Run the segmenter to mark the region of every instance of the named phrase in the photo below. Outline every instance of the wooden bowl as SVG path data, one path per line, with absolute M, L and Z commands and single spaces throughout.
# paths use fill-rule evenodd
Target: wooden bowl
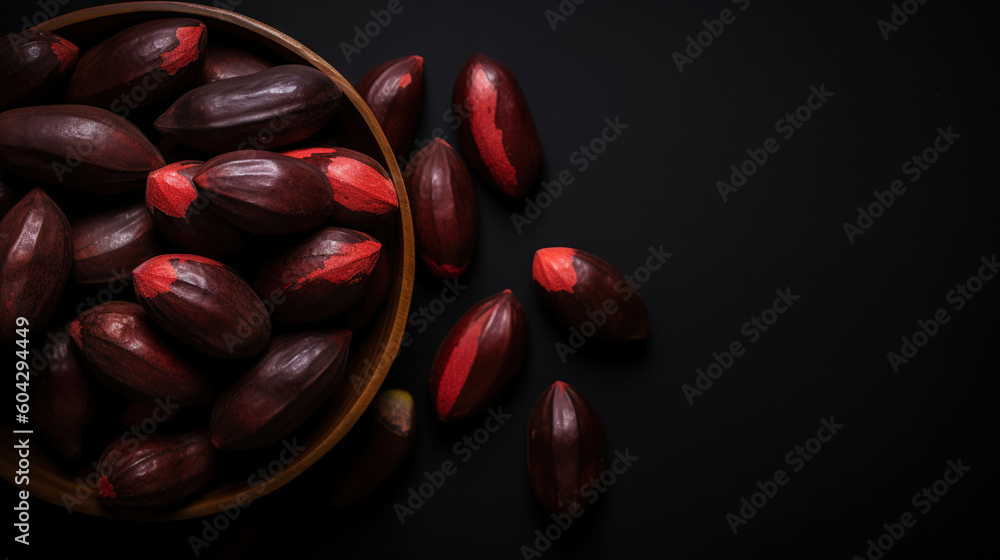
M 399 201 L 399 212 L 379 225 L 377 234 L 393 266 L 393 287 L 379 316 L 374 319 L 364 335 L 353 339 L 345 378 L 335 398 L 286 441 L 297 439 L 297 445 L 306 448 L 297 454 L 282 453 L 281 444 L 250 454 L 226 453 L 229 466 L 201 494 L 175 508 L 159 512 L 132 515 L 103 507 L 95 491 L 86 484 L 87 466 L 75 471 L 63 461 L 49 456 L 40 435 L 12 434 L 13 430 L 26 428 L 6 419 L 4 431 L 8 440 L 0 451 L 0 473 L 13 484 L 17 475 L 19 458 L 14 447 L 16 437 L 31 437 L 29 485 L 16 484 L 36 498 L 81 512 L 104 517 L 155 520 L 175 520 L 217 514 L 226 507 L 258 498 L 279 488 L 307 469 L 340 441 L 360 417 L 377 392 L 398 351 L 410 305 L 414 270 L 414 240 L 410 211 L 401 174 L 392 151 L 373 114 L 350 83 L 327 62 L 289 36 L 244 15 L 216 8 L 177 2 L 136 2 L 88 8 L 51 19 L 35 29 L 53 31 L 80 46 L 82 52 L 121 28 L 157 18 L 187 16 L 202 20 L 209 28 L 209 42 L 251 45 L 278 61 L 311 65 L 331 77 L 346 95 L 340 111 L 341 130 L 346 132 L 338 141 L 378 159 L 391 174 Z M 271 472 L 263 476 L 254 476 L 260 469 Z M 87 457 L 80 462 L 96 461 L 98 457 Z M 42 332 L 32 331 L 32 337 L 40 337 Z

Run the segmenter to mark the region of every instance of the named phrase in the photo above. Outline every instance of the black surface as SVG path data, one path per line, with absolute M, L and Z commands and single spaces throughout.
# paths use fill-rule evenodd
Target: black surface
M 457 71 L 472 52 L 483 52 L 506 63 L 522 84 L 545 148 L 546 181 L 568 168 L 575 180 L 519 235 L 509 215 L 525 205 L 506 203 L 477 180 L 482 237 L 462 295 L 422 332 L 417 323 L 385 385 L 412 391 L 419 407 L 420 431 L 414 455 L 402 475 L 364 507 L 344 515 L 325 510 L 316 490 L 333 467 L 332 456 L 279 492 L 253 503 L 204 553 L 248 543 L 245 556 L 517 558 L 552 521 L 536 506 L 525 473 L 525 424 L 533 401 L 556 379 L 572 383 L 590 399 L 604 421 L 608 457 L 625 448 L 638 458 L 589 512 L 542 554 L 546 558 L 852 558 L 909 510 L 917 520 L 883 558 L 967 558 L 976 545 L 989 545 L 997 522 L 994 402 L 1000 278 L 992 280 L 958 312 L 947 294 L 997 252 L 996 16 L 984 3 L 929 0 L 885 41 L 876 21 L 892 16 L 892 1 L 748 2 L 585 2 L 553 31 L 544 12 L 559 9 L 557 0 L 515 6 L 507 2 L 409 2 L 348 64 L 340 47 L 387 2 L 243 1 L 234 9 L 298 38 L 355 82 L 369 68 L 389 58 L 420 53 L 425 59 L 427 96 L 418 139 L 440 127 L 456 143 L 445 116 Z M 452 323 L 474 302 L 510 287 L 528 312 L 532 339 L 526 368 L 501 403 L 512 418 L 464 463 L 451 448 L 483 424 L 483 418 L 443 427 L 433 417 L 425 382 L 437 346 Z M 595 253 L 628 274 L 644 263 L 652 246 L 674 255 L 640 288 L 653 324 L 653 336 L 640 355 L 618 356 L 589 344 L 562 363 L 553 346 L 569 336 L 545 313 L 531 291 L 530 264 L 535 248 L 569 245 Z M 187 558 L 192 554 L 187 535 L 204 531 L 203 521 L 155 525 L 108 522 L 32 502 L 32 552 Z M 446 460 L 459 460 L 458 471 L 402 526 L 393 507 Z M 899 178 L 908 188 L 865 234 L 850 244 L 842 226 Z M 952 318 L 909 363 L 894 372 L 886 357 L 941 307 Z M 715 184 L 772 136 L 781 148 L 725 203 Z M 736 339 L 747 351 L 691 406 L 682 389 Z M 736 20 L 680 73 L 670 56 L 728 7 Z M 726 519 L 780 468 L 791 480 L 734 536 Z M 801 298 L 751 345 L 740 326 L 772 304 L 775 290 L 787 288 Z M 962 136 L 914 183 L 900 170 L 905 161 L 932 144 L 941 126 Z M 958 459 L 972 468 L 925 514 L 910 500 Z M 582 172 L 571 159 L 573 152 L 601 134 L 605 119 L 619 117 L 629 128 Z M 776 121 L 806 102 L 812 85 L 834 93 L 789 140 L 775 130 Z M 796 473 L 785 458 L 832 417 L 845 427 Z M 20 18 L 39 12 L 35 0 L 4 1 L 3 29 L 21 30 Z M 412 309 L 429 305 L 444 285 L 419 268 Z M 63 12 L 100 3 L 71 0 Z

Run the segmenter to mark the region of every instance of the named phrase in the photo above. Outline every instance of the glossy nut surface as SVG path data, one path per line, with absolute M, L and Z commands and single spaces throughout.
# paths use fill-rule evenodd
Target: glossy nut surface
M 154 257 L 137 266 L 133 272 L 135 293 L 139 302 L 157 324 L 180 340 L 211 356 L 233 358 L 251 356 L 263 351 L 269 341 L 271 328 L 269 315 L 263 303 L 249 285 L 234 271 L 218 261 L 190 254 L 168 254 Z
M 367 72 L 358 83 L 357 90 L 371 109 L 395 154 L 400 157 L 407 154 L 420 118 L 424 95 L 423 58 L 415 55 L 387 61 L 378 65 Z
M 91 285 L 107 284 L 114 280 L 128 281 L 131 277 L 131 272 L 136 266 L 159 252 L 159 244 L 151 214 L 144 204 L 138 203 L 126 207 L 89 216 L 72 224 L 73 246 L 73 266 L 71 272 L 71 281 Z
M 344 148 L 305 148 L 286 152 L 285 154 L 308 163 L 325 174 L 330 184 L 336 204 L 332 215 L 334 222 L 342 226 L 354 228 L 367 228 L 376 225 L 398 209 L 398 198 L 390 176 L 380 164 L 372 158 L 362 153 Z
M 176 93 L 191 83 L 201 69 L 208 37 L 207 27 L 200 21 L 189 18 L 168 18 L 150 21 L 127 28 L 105 40 L 87 51 L 81 56 L 70 80 L 67 96 L 68 102 L 98 106 L 121 113 L 134 108 L 152 105 Z
M 531 269 L 536 293 L 546 306 L 567 326 L 583 331 L 592 331 L 595 338 L 612 341 L 628 341 L 645 339 L 649 335 L 650 327 L 648 312 L 637 292 L 623 275 L 607 262 L 590 253 L 572 248 L 555 247 L 537 250 Z
M 182 95 L 155 123 L 156 128 L 167 137 L 192 148 L 215 154 L 248 148 L 271 150 L 306 139 L 318 132 L 331 119 L 344 94 L 330 78 L 318 70 L 302 65 L 282 65 L 251 74 L 213 82 L 196 88 Z
M 516 79 L 507 67 L 498 61 L 481 54 L 475 54 L 464 64 L 454 87 L 453 102 L 459 109 L 459 115 L 469 115 L 461 120 L 458 131 L 462 149 L 473 168 L 486 182 L 506 195 L 516 199 L 522 197 L 539 180 L 542 164 L 542 146 L 524 96 Z
M 350 307 L 361 299 L 367 288 L 367 281 L 375 266 L 381 251 L 381 243 L 365 233 L 343 228 L 324 228 L 268 261 L 257 274 L 254 285 L 261 299 L 273 302 L 275 319 L 290 322 L 311 322 L 328 318 Z
M 222 393 L 214 407 L 211 420 L 212 444 L 221 449 L 253 449 L 276 443 L 288 435 L 332 396 L 338 385 L 345 369 L 351 337 L 350 330 L 339 330 L 306 332 L 275 338 L 259 361 L 243 376 Z
M 431 369 L 429 387 L 437 417 L 443 421 L 455 421 L 480 413 L 493 405 L 497 397 L 523 365 L 527 344 L 527 321 L 523 308 L 509 289 L 479 302 L 462 315 L 446 336 L 439 348 Z
M 306 231 L 317 228 L 329 218 L 334 209 L 334 198 L 327 178 L 317 169 L 297 159 L 279 154 L 255 150 L 242 150 L 218 156 L 203 164 L 193 177 L 195 184 L 209 196 L 208 210 L 239 228 L 252 233 L 265 234 L 280 234 Z
M 150 173 L 147 179 L 146 202 L 156 226 L 165 236 L 185 250 L 212 258 L 222 257 L 242 250 L 246 246 L 242 233 L 230 223 L 208 210 L 211 200 L 197 189 L 193 178 L 204 162 L 193 160 L 182 160 L 163 167 Z
M 566 513 L 584 509 L 594 498 L 583 495 L 584 489 L 600 476 L 604 468 L 604 437 L 600 419 L 590 403 L 571 385 L 557 381 L 537 400 L 529 416 L 527 434 L 527 463 L 530 484 L 541 506 L 550 513 Z
M 456 151 L 444 139 L 436 139 L 420 151 L 406 171 L 406 184 L 420 257 L 431 273 L 438 277 L 453 278 L 462 275 L 468 268 L 476 246 L 478 234 L 478 207 L 471 177 L 465 164 Z
M 5 85 L 0 90 L 0 111 L 16 104 L 31 102 L 49 90 L 58 82 L 72 71 L 78 59 L 79 51 L 78 47 L 64 38 L 50 32 L 32 30 L 6 36 L 0 43 L 0 81 Z
M 119 193 L 143 187 L 148 173 L 164 165 L 164 158 L 136 126 L 124 118 L 105 109 L 83 105 L 47 105 L 13 109 L 0 113 L 0 162 L 15 174 L 29 180 L 71 187 L 98 193 Z
M 179 406 L 191 406 L 211 402 L 213 396 L 211 387 L 206 376 L 174 351 L 154 328 L 152 322 L 141 306 L 134 303 L 113 301 L 95 307 L 85 312 L 70 323 L 69 330 L 86 365 L 98 380 L 128 400 L 156 405 L 157 400 L 169 399 Z
M 18 317 L 24 317 L 32 331 L 41 331 L 50 321 L 62 294 L 72 266 L 72 240 L 70 226 L 61 209 L 40 189 L 34 189 L 12 208 L 0 223 L 0 339 L 9 344 L 18 338 L 15 333 Z
M 215 475 L 220 467 L 215 448 L 211 445 L 208 430 L 201 429 L 177 435 L 146 434 L 144 439 L 124 438 L 111 444 L 104 452 L 98 464 L 98 495 L 104 504 L 117 509 L 138 511 L 160 509 L 180 502 L 203 488 Z

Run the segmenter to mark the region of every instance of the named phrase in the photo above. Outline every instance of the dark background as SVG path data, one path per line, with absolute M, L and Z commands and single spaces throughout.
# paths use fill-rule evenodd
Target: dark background
M 416 53 L 425 57 L 426 99 L 418 139 L 441 127 L 454 145 L 457 138 L 444 119 L 457 71 L 470 54 L 480 51 L 505 63 L 520 80 L 545 148 L 545 180 L 569 168 L 575 180 L 519 235 L 509 217 L 525 205 L 506 203 L 477 180 L 482 238 L 462 296 L 423 332 L 410 327 L 414 343 L 402 351 L 384 386 L 408 389 L 417 401 L 420 429 L 414 454 L 401 475 L 363 507 L 345 514 L 326 509 L 319 489 L 339 458 L 334 454 L 276 493 L 256 501 L 204 554 L 244 551 L 245 556 L 515 558 L 552 522 L 536 504 L 525 471 L 525 426 L 536 397 L 556 379 L 571 383 L 590 399 L 603 420 L 608 457 L 625 448 L 638 458 L 591 510 L 542 554 L 547 558 L 852 558 L 909 510 L 918 519 L 884 558 L 960 557 L 991 541 L 997 520 L 994 404 L 1000 280 L 991 281 L 959 312 L 945 296 L 998 250 L 996 16 L 981 3 L 930 0 L 886 41 L 875 22 L 893 14 L 890 0 L 793 2 L 697 2 L 584 2 L 553 31 L 544 10 L 558 10 L 559 2 L 410 2 L 348 63 L 340 46 L 387 4 L 383 1 L 244 0 L 233 9 L 283 31 L 320 54 L 353 82 L 383 60 Z M 507 287 L 513 290 L 528 312 L 532 341 L 526 368 L 500 403 L 513 416 L 402 526 L 392 508 L 446 460 L 456 460 L 452 445 L 484 424 L 482 417 L 445 427 L 433 418 L 425 381 L 434 354 L 447 329 L 472 304 Z M 644 264 L 651 246 L 674 254 L 639 290 L 651 313 L 653 335 L 641 351 L 624 357 L 590 343 L 563 364 L 553 346 L 569 336 L 541 307 L 531 290 L 530 263 L 536 248 L 566 245 L 594 252 L 628 274 Z M 202 520 L 158 525 L 109 522 L 33 501 L 32 553 L 189 558 L 188 534 L 202 534 Z M 842 228 L 895 179 L 903 179 L 908 189 L 852 246 Z M 894 373 L 886 357 L 941 307 L 952 318 L 910 362 Z M 782 147 L 725 203 L 715 186 L 770 136 Z M 681 389 L 736 339 L 748 350 L 691 405 Z M 728 7 L 737 17 L 681 74 L 670 56 Z M 780 468 L 790 481 L 734 536 L 726 519 Z M 938 127 L 950 127 L 962 138 L 914 183 L 901 172 L 903 163 L 932 144 Z M 748 344 L 740 325 L 770 306 L 779 287 L 802 297 L 756 343 Z M 926 514 L 918 513 L 910 498 L 942 477 L 947 461 L 960 459 L 972 469 Z M 805 103 L 813 85 L 835 93 L 789 140 L 774 132 L 775 121 Z M 796 473 L 784 459 L 831 416 L 845 427 Z M 600 135 L 607 117 L 630 125 L 584 172 L 569 160 L 573 152 Z M 14 31 L 41 8 L 35 0 L 3 1 L 3 30 Z M 428 305 L 445 287 L 418 264 L 412 310 Z M 70 0 L 60 13 L 104 3 Z

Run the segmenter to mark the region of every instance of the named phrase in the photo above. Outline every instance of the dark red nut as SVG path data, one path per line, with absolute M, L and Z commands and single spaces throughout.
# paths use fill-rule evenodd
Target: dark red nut
M 323 320 L 343 311 L 360 300 L 367 287 L 367 281 L 373 270 L 381 252 L 381 244 L 369 235 L 349 229 L 328 227 L 321 230 L 270 260 L 258 272 L 254 285 L 261 298 L 274 304 L 274 317 L 281 321 L 301 323 Z
M 539 180 L 542 164 L 542 146 L 522 91 L 513 74 L 500 62 L 481 54 L 474 54 L 463 66 L 454 88 L 453 101 L 460 114 L 468 114 L 459 124 L 458 133 L 462 149 L 474 169 L 487 183 L 510 197 L 521 198 Z
M 214 154 L 249 148 L 260 149 L 274 149 L 307 139 L 321 129 L 332 117 L 342 97 L 342 92 L 332 79 L 316 69 L 302 65 L 282 65 L 252 74 L 213 82 L 194 89 L 180 97 L 154 124 L 158 131 L 181 144 Z
M 103 107 L 125 116 L 130 109 L 152 105 L 178 92 L 193 81 L 202 68 L 207 40 L 207 26 L 198 20 L 186 18 L 169 18 L 146 22 L 128 28 L 110 37 L 89 50 L 81 57 L 70 80 L 67 96 L 69 102 Z
M 211 211 L 236 226 L 251 233 L 276 234 L 307 231 L 321 226 L 332 214 L 334 207 L 334 198 L 328 179 L 315 168 L 295 158 L 265 151 L 243 150 L 215 157 L 201 166 L 193 178 L 196 186 L 204 191 Z
M 163 166 L 165 162 L 162 156 L 135 125 L 108 110 L 82 105 L 50 105 L 19 108 L 0 113 L 0 163 L 16 174 L 28 180 L 67 186 L 98 193 L 115 193 L 142 188 L 148 173 Z
M 206 209 L 211 201 L 198 191 L 192 179 L 204 162 L 189 160 L 183 160 L 166 166 L 150 173 L 147 179 L 146 194 L 146 204 L 150 211 L 156 227 L 172 241 L 187 251 L 213 258 L 225 256 L 241 250 L 246 246 L 242 234 L 228 222 Z
M 218 357 L 242 357 L 251 356 L 263 351 L 269 341 L 271 326 L 267 309 L 250 286 L 233 270 L 221 263 L 207 258 L 188 254 L 170 254 L 153 257 L 140 265 L 133 271 L 135 292 L 139 302 L 157 324 L 180 340 L 207 354 Z
M 458 277 L 466 271 L 470 263 L 476 245 L 478 232 L 478 214 L 476 197 L 469 171 L 459 155 L 446 141 L 438 138 L 420 151 L 408 168 L 405 181 L 412 214 L 419 255 L 432 274 L 444 278 Z
M 51 319 L 67 281 L 72 263 L 72 242 L 70 226 L 61 209 L 40 189 L 34 189 L 9 211 L 0 224 L 0 340 L 12 345 L 17 338 L 15 328 L 28 328 L 35 332 L 41 331 Z M 15 325 L 19 316 L 28 319 L 28 325 Z
M 367 228 L 373 226 L 394 212 L 398 207 L 398 201 L 394 185 L 389 175 L 379 163 L 367 155 L 345 148 L 328 148 L 319 147 L 288 151 L 283 154 L 303 161 L 324 173 L 333 189 L 333 196 L 336 203 L 332 218 L 340 225 L 355 228 Z
M 370 108 L 386 136 L 390 146 L 398 157 L 406 156 L 420 117 L 424 95 L 423 57 L 414 55 L 385 62 L 373 68 L 361 78 L 356 89 Z
M 98 494 L 103 504 L 117 509 L 137 511 L 161 509 L 178 503 L 198 492 L 215 476 L 219 469 L 218 452 L 211 444 L 208 430 L 202 429 L 177 435 L 150 434 L 140 441 L 135 438 L 122 438 L 114 442 L 104 451 L 98 466 Z
M 31 102 L 47 91 L 72 70 L 77 61 L 79 51 L 78 47 L 58 35 L 45 31 L 32 31 L 8 35 L 0 44 L 0 81 L 5 85 L 0 91 L 0 110 L 19 103 Z
M 527 460 L 529 480 L 536 497 L 543 508 L 550 513 L 575 513 L 587 507 L 592 499 L 582 495 L 584 490 L 599 478 L 604 469 L 604 437 L 600 419 L 590 403 L 571 385 L 557 381 L 536 401 L 529 416 L 527 432 Z
M 416 433 L 416 415 L 412 396 L 407 391 L 394 389 L 381 391 L 375 398 L 368 410 L 373 424 L 371 434 L 365 446 L 334 484 L 331 494 L 331 506 L 344 508 L 355 505 L 379 489 L 392 474 L 397 471 L 403 461 L 412 449 Z
M 33 423 L 45 439 L 66 458 L 77 459 L 81 453 L 83 436 L 93 417 L 96 407 L 82 366 L 79 361 L 73 341 L 63 333 L 61 336 L 49 336 L 44 351 L 45 362 L 31 382 L 32 391 L 31 410 Z
M 644 303 L 628 280 L 610 264 L 592 254 L 576 249 L 561 247 L 539 249 L 535 254 L 532 269 L 535 291 L 544 304 L 565 324 L 597 339 L 616 341 L 642 340 L 648 337 L 650 330 L 648 313 Z
M 243 50 L 227 47 L 208 45 L 203 67 L 196 81 L 197 86 L 203 85 L 220 80 L 243 76 L 259 72 L 274 67 L 271 63 L 257 56 Z
M 128 400 L 156 405 L 158 399 L 162 401 L 169 400 L 181 408 L 211 402 L 213 397 L 210 385 L 206 376 L 172 350 L 154 329 L 151 321 L 141 306 L 134 303 L 112 301 L 88 310 L 71 322 L 69 329 L 85 363 L 97 379 Z
M 0 220 L 16 205 L 19 199 L 18 193 L 11 188 L 3 181 L 2 176 L 0 176 Z
M 213 410 L 211 420 L 212 444 L 221 449 L 254 449 L 275 443 L 287 436 L 332 396 L 344 373 L 351 336 L 350 330 L 337 330 L 309 332 L 278 337 L 273 340 L 263 356 L 250 371 L 230 386 L 219 398 Z
M 160 251 L 151 214 L 144 204 L 138 203 L 123 208 L 94 215 L 74 223 L 72 227 L 73 243 L 73 266 L 71 272 L 71 281 L 91 285 L 101 285 L 117 280 L 129 281 L 132 269 Z
M 446 336 L 439 348 L 431 369 L 429 385 L 437 416 L 444 422 L 460 420 L 481 413 L 494 403 L 497 397 L 521 368 L 526 353 L 527 339 L 527 320 L 522 306 L 509 289 L 479 302 L 462 315 Z
M 380 251 L 378 259 L 369 277 L 365 282 L 367 286 L 363 295 L 360 300 L 335 318 L 340 324 L 354 333 L 358 333 L 368 326 L 382 308 L 394 283 L 394 279 L 392 275 L 392 266 L 389 255 L 384 251 Z

